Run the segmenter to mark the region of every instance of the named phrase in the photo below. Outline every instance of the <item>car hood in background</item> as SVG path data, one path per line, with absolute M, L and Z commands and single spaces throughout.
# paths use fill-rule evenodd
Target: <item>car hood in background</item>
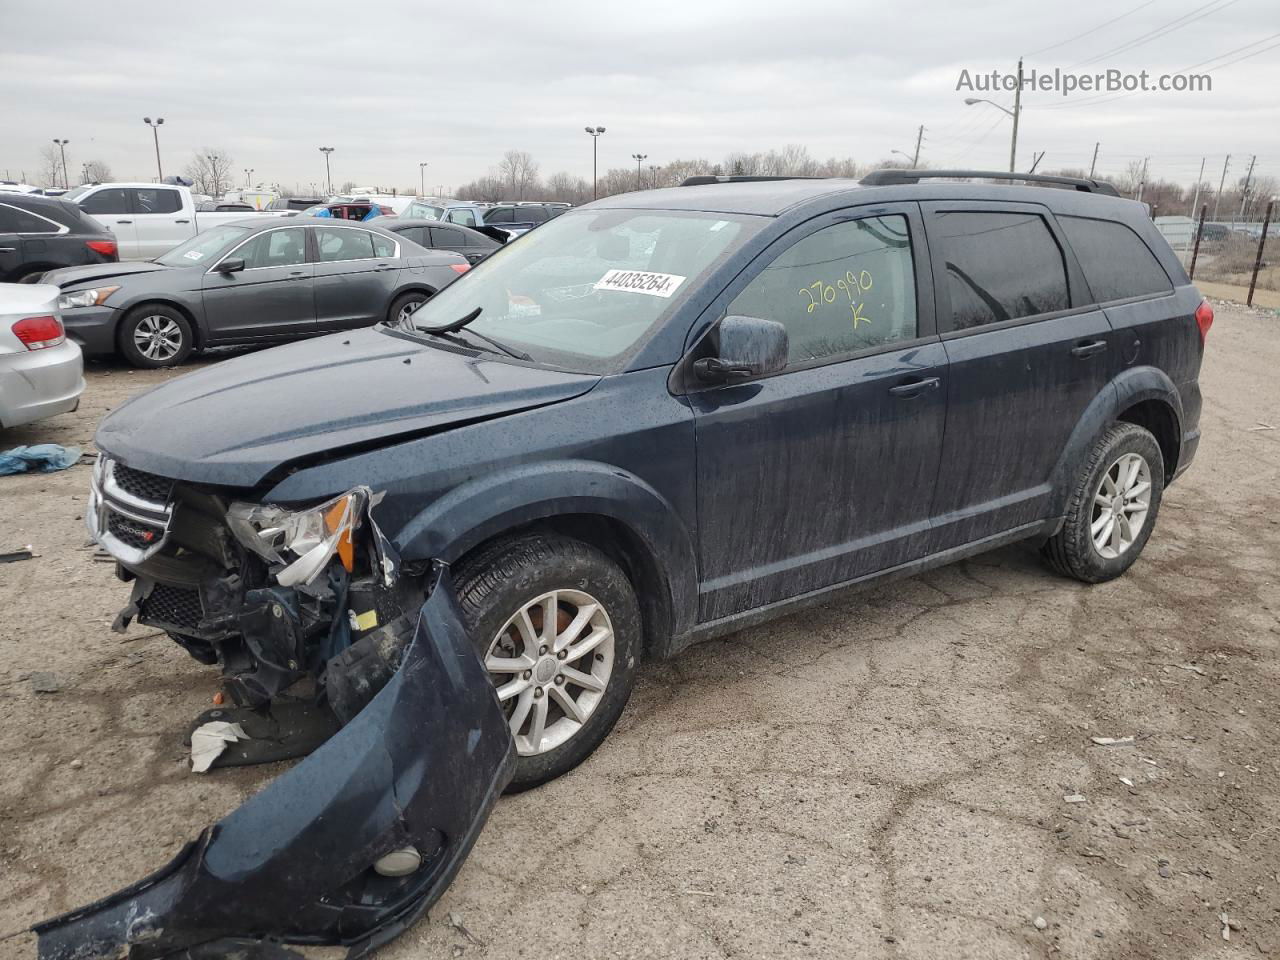
M 44 275 L 42 282 L 54 284 L 63 289 L 118 278 L 169 270 L 170 268 L 160 264 L 147 261 L 129 261 L 87 265 L 63 268 L 52 271 Z
M 104 419 L 95 438 L 99 448 L 133 468 L 168 477 L 235 487 L 254 487 L 278 467 L 324 454 L 361 448 L 570 399 L 591 390 L 600 377 L 555 371 L 440 349 L 375 328 L 299 342 L 219 363 L 162 385 L 129 401 Z

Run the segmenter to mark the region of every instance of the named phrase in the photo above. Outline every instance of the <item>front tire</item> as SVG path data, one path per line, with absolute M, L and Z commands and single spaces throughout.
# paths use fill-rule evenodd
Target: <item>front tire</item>
M 593 752 L 616 723 L 632 691 L 641 647 L 641 618 L 633 588 L 620 567 L 600 551 L 580 541 L 553 534 L 530 534 L 495 542 L 460 563 L 456 578 L 459 600 L 475 646 L 493 680 L 517 746 L 516 772 L 506 792 L 518 792 L 544 783 L 573 769 Z
M 407 324 L 409 316 L 430 297 L 425 293 L 418 291 L 410 291 L 396 298 L 392 303 L 388 311 L 387 322 L 392 326 L 399 326 Z
M 194 338 L 190 324 L 182 313 L 173 307 L 157 304 L 141 306 L 130 312 L 121 323 L 118 332 L 118 345 L 121 355 L 133 366 L 146 369 L 176 367 L 188 358 L 194 346 Z
M 1134 424 L 1122 422 L 1112 425 L 1094 445 L 1072 489 L 1063 526 L 1042 548 L 1042 555 L 1057 572 L 1088 583 L 1099 583 L 1119 577 L 1138 559 L 1154 528 L 1164 488 L 1164 461 L 1158 443 L 1150 432 Z

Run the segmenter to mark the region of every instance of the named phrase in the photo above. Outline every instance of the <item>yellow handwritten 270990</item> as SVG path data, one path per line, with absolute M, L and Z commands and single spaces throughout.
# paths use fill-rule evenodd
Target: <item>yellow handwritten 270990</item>
M 872 319 L 861 314 L 866 304 L 859 298 L 873 287 L 873 279 L 869 271 L 863 270 L 857 275 L 847 270 L 845 277 L 837 280 L 834 285 L 819 280 L 805 287 L 799 289 L 798 294 L 809 299 L 805 311 L 811 314 L 821 305 L 835 303 L 838 297 L 837 290 L 841 291 L 846 295 L 852 316 L 853 328 L 857 329 L 859 323 L 871 323 Z

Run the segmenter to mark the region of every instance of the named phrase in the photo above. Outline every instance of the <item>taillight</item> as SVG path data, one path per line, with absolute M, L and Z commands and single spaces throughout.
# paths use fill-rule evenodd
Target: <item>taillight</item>
M 116 256 L 118 252 L 117 242 L 114 240 L 92 240 L 86 242 L 86 246 L 97 253 L 106 256 Z
M 460 274 L 467 272 L 470 268 L 470 264 L 466 263 L 452 263 L 448 265 L 457 273 Z
M 49 315 L 24 318 L 18 321 L 12 327 L 13 332 L 30 351 L 56 346 L 64 342 L 65 336 L 63 325 L 58 317 Z
M 1199 332 L 1202 345 L 1204 344 L 1209 330 L 1214 320 L 1214 312 L 1208 300 L 1207 299 L 1202 301 L 1195 313 L 1195 319 Z

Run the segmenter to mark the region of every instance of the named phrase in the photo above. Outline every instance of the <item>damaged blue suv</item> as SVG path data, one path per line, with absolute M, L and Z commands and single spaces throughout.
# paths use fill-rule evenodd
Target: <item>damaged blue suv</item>
M 730 178 L 606 199 L 567 213 L 492 255 L 402 322 L 282 347 L 205 368 L 134 399 L 102 422 L 87 524 L 132 590 L 120 618 L 164 629 L 197 660 L 217 667 L 238 707 L 266 714 L 301 688 L 338 730 L 326 743 L 143 884 L 40 928 L 42 957 L 105 956 L 128 943 L 142 956 L 211 955 L 225 944 L 343 943 L 356 955 L 392 936 L 440 895 L 502 789 L 525 789 L 570 770 L 600 743 L 623 711 L 641 662 L 827 598 L 833 591 L 882 582 L 1020 540 L 1037 540 L 1053 569 L 1090 584 L 1118 576 L 1137 560 L 1154 528 L 1164 490 L 1195 457 L 1201 401 L 1197 378 L 1212 313 L 1140 206 L 1093 180 L 948 171 L 880 171 L 860 181 Z M 76 939 L 103 944 L 101 953 L 72 953 Z

